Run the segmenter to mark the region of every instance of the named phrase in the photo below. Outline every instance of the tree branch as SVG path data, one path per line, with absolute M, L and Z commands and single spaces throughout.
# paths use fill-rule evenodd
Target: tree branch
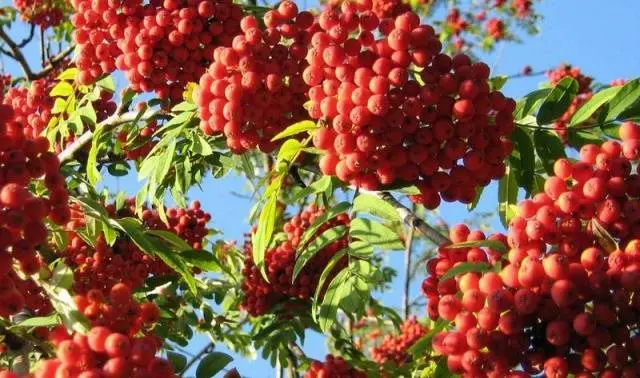
M 194 355 L 190 361 L 186 364 L 184 369 L 180 376 L 182 377 L 195 363 L 207 354 L 211 352 L 213 349 L 215 345 L 213 342 L 210 342 L 202 349 L 195 355 Z
M 21 48 L 25 47 L 29 42 L 31 42 L 35 34 L 35 24 L 31 24 L 29 35 L 18 44 L 18 47 Z
M 147 109 L 141 117 L 138 112 L 134 111 L 123 113 L 117 112 L 97 125 L 96 127 L 102 127 L 104 131 L 110 131 L 116 127 L 136 120 L 136 119 L 145 121 L 154 118 L 159 112 L 159 110 L 155 110 Z M 61 163 L 72 159 L 75 153 L 91 142 L 94 134 L 92 130 L 88 130 L 78 138 L 61 152 L 58 156 Z
M 36 80 L 44 77 L 56 68 L 57 64 L 65 59 L 74 51 L 75 47 L 74 44 L 70 46 L 55 57 L 51 59 L 48 65 L 41 71 L 37 73 L 34 73 L 21 50 L 22 44 L 17 44 L 7 33 L 4 28 L 0 27 L 0 40 L 4 42 L 10 50 L 8 51 L 2 49 L 1 51 L 16 61 L 20 66 L 24 74 L 28 81 Z
M 33 72 L 21 51 L 19 45 L 14 41 L 11 38 L 6 32 L 3 27 L 0 27 L 0 39 L 5 43 L 6 43 L 10 51 L 7 54 L 6 50 L 5 53 L 16 61 L 21 67 L 24 73 L 25 77 L 31 82 L 33 76 Z
M 412 251 L 415 227 L 410 226 L 406 240 L 406 244 L 404 266 L 404 277 L 403 304 L 402 308 L 403 308 L 404 319 L 407 320 L 409 316 L 410 312 L 409 301 L 410 293 L 411 271 L 412 257 Z
M 389 192 L 367 192 L 383 200 L 393 206 L 405 224 L 411 227 L 415 227 L 419 231 L 427 238 L 437 245 L 450 244 L 451 242 L 447 237 L 443 235 L 435 228 L 427 223 L 422 219 L 415 216 L 410 209 L 405 206 L 395 198 Z

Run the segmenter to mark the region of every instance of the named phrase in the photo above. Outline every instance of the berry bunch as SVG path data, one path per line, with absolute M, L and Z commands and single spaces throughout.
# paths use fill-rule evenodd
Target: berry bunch
M 73 212 L 73 221 L 67 225 L 70 243 L 67 249 L 63 251 L 67 264 L 74 269 L 74 292 L 83 294 L 95 289 L 107 295 L 111 287 L 118 283 L 124 283 L 134 289 L 141 287 L 147 278 L 152 275 L 159 276 L 173 273 L 172 269 L 159 259 L 155 259 L 142 252 L 129 238 L 118 238 L 113 246 L 109 246 L 102 235 L 95 241 L 95 249 L 88 245 L 73 231 L 85 226 L 84 213 L 75 208 Z M 148 209 L 143 210 L 142 218 L 144 225 L 150 229 L 168 231 L 174 233 L 195 249 L 201 249 L 204 239 L 208 233 L 207 224 L 211 218 L 210 214 L 203 212 L 198 201 L 194 201 L 188 209 L 167 209 L 168 226 L 163 223 L 157 211 Z M 134 199 L 128 199 L 124 208 L 117 210 L 113 204 L 106 207 L 111 217 L 118 218 L 135 216 L 135 203 Z
M 23 21 L 45 28 L 57 26 L 63 22 L 64 14 L 68 7 L 65 0 L 13 0 L 13 3 L 20 15 Z
M 532 6 L 533 8 L 532 0 L 513 0 L 511 6 L 512 9 L 515 13 L 517 18 L 525 19 L 531 16 L 532 12 Z
M 291 124 L 304 119 L 306 114 L 303 106 L 307 89 L 302 78 L 310 35 L 307 29 L 313 25 L 313 16 L 308 11 L 298 13 L 297 5 L 291 1 L 283 1 L 276 10 L 268 11 L 262 19 L 267 29 L 261 30 L 258 20 L 252 16 L 245 16 L 240 22 L 242 33 L 234 37 L 231 47 L 217 48 L 214 53 L 214 61 L 207 72 L 201 77 L 197 98 L 201 120 L 200 127 L 205 135 L 223 134 L 232 153 L 240 153 L 257 148 L 265 152 L 272 152 L 277 146 L 271 141 L 272 137 Z
M 33 137 L 30 131 L 16 118 L 13 109 L 6 105 L 0 105 L 0 170 L 0 267 L 0 281 L 4 282 L 1 311 L 3 316 L 21 311 L 29 300 L 29 307 L 35 309 L 48 308 L 37 291 L 29 282 L 18 279 L 13 270 L 14 261 L 22 273 L 28 276 L 38 272 L 42 265 L 36 249 L 47 241 L 47 229 L 45 225 L 45 218 L 54 223 L 61 225 L 69 220 L 68 195 L 64 178 L 59 172 L 59 163 L 57 156 L 48 151 L 49 143 L 45 137 Z M 28 187 L 33 181 L 43 179 L 48 197 L 38 197 L 29 192 Z
M 484 374 L 489 377 L 502 377 L 510 372 L 524 370 L 516 374 L 544 374 L 548 377 L 565 377 L 569 374 L 598 374 L 602 376 L 635 376 L 640 369 L 640 335 L 635 331 L 640 324 L 640 227 L 640 175 L 631 172 L 631 163 L 640 157 L 640 126 L 626 122 L 619 131 L 623 142 L 607 141 L 602 146 L 586 145 L 580 150 L 580 161 L 558 160 L 554 167 L 555 175 L 546 180 L 543 192 L 519 203 L 517 216 L 511 220 L 508 237 L 496 234 L 492 238 L 512 248 L 505 257 L 488 248 L 440 248 L 439 255 L 426 265 L 430 275 L 423 283 L 423 290 L 428 299 L 428 313 L 431 318 L 441 318 L 452 322 L 456 328 L 433 337 L 434 350 L 446 356 L 449 368 L 453 373 Z M 442 280 L 444 273 L 462 262 L 487 262 L 495 269 L 482 273 L 466 273 Z M 451 229 L 450 238 L 453 243 L 485 239 L 481 232 L 472 232 L 463 224 Z
M 287 236 L 287 239 L 268 251 L 265 256 L 265 269 L 270 282 L 265 281 L 258 268 L 253 261 L 251 244 L 248 237 L 244 247 L 245 261 L 243 272 L 245 280 L 242 286 L 245 296 L 241 307 L 254 317 L 265 313 L 275 304 L 290 299 L 296 299 L 307 300 L 314 294 L 320 276 L 328 262 L 335 253 L 346 247 L 348 242 L 346 237 L 329 244 L 317 253 L 305 266 L 292 284 L 292 278 L 293 268 L 295 264 L 296 250 L 305 246 L 300 244 L 302 236 L 309 227 L 318 217 L 324 214 L 324 210 L 314 205 L 310 205 L 307 209 L 292 218 L 285 224 L 283 229 Z M 341 214 L 330 221 L 324 223 L 317 232 L 308 242 L 312 242 L 316 236 L 328 229 L 340 225 L 349 225 L 349 218 L 347 214 Z M 338 271 L 343 268 L 347 261 L 343 261 L 334 268 Z
M 309 94 L 311 101 L 309 112 L 311 118 L 325 120 L 329 127 L 317 129 L 313 144 L 326 153 L 319 162 L 323 174 L 333 175 L 350 184 L 372 190 L 401 180 L 419 187 L 423 195 L 413 198 L 429 208 L 436 208 L 441 200 L 471 202 L 477 185 L 485 185 L 504 174 L 503 159 L 511 152 L 512 146 L 507 137 L 514 127 L 512 113 L 516 103 L 496 91 L 491 92 L 487 83 L 489 68 L 485 63 L 472 63 L 467 55 L 459 55 L 453 58 L 439 52 L 442 47 L 432 27 L 419 24 L 420 20 L 416 13 L 408 12 L 393 19 L 380 19 L 371 12 L 371 3 L 343 3 L 341 14 L 332 9 L 324 10 L 317 19 L 320 27 L 312 36 L 312 46 L 307 57 L 309 64 L 302 77 L 310 87 Z M 414 65 L 420 71 L 415 80 L 410 77 L 409 65 Z M 379 33 L 382 37 L 376 41 L 373 33 Z
M 590 88 L 593 78 L 585 75 L 581 72 L 580 68 L 572 66 L 568 64 L 562 64 L 555 68 L 556 69 L 549 70 L 546 74 L 551 84 L 554 86 L 566 77 L 572 77 L 578 82 L 579 86 L 578 94 L 582 94 L 586 93 L 591 92 Z
M 23 279 L 14 272 L 9 265 L 3 265 L 3 270 L 10 270 L 3 275 L 0 285 L 0 317 L 8 318 L 11 315 L 15 314 L 24 309 L 28 309 L 32 313 L 38 316 L 45 316 L 51 313 L 52 309 L 51 303 L 45 295 L 42 289 L 30 278 Z
M 74 302 L 77 308 L 85 317 L 91 321 L 92 326 L 102 326 L 110 328 L 114 331 L 133 336 L 141 331 L 146 331 L 159 320 L 160 312 L 157 306 L 151 302 L 146 302 L 141 304 L 135 301 L 132 296 L 132 287 L 123 283 L 118 283 L 108 288 L 107 296 L 103 295 L 103 291 L 95 289 L 89 290 L 85 295 L 75 295 Z
M 76 377 L 81 378 L 122 377 L 140 378 L 145 377 L 172 378 L 177 377 L 174 372 L 173 367 L 169 361 L 156 356 L 162 345 L 160 341 L 153 336 L 136 337 L 124 334 L 103 326 L 95 326 L 85 335 L 78 333 L 71 336 L 59 331 L 56 339 L 52 340 L 56 346 L 56 358 L 42 361 L 32 377 L 36 378 Z M 19 377 L 10 375 L 7 377 Z
M 497 18 L 493 18 L 488 20 L 486 25 L 486 29 L 489 36 L 491 36 L 495 40 L 502 40 L 505 36 L 505 24 L 501 19 Z
M 131 87 L 134 91 L 155 92 L 158 97 L 180 102 L 186 84 L 198 80 L 212 60 L 214 47 L 231 45 L 232 38 L 239 32 L 239 22 L 242 15 L 241 8 L 228 0 L 159 0 L 143 1 L 71 0 L 76 13 L 70 18 L 75 28 L 74 39 L 79 46 L 76 64 L 80 70 L 79 81 L 84 84 L 93 82 L 100 77 L 117 69 L 124 71 Z
M 412 316 L 400 326 L 400 333 L 396 336 L 386 335 L 380 345 L 372 348 L 372 357 L 377 363 L 382 364 L 391 361 L 400 367 L 402 365 L 410 359 L 407 351 L 411 346 L 428 332 L 427 328 L 417 321 L 416 317 Z
M 366 378 L 366 374 L 352 367 L 341 357 L 335 357 L 331 355 L 326 355 L 325 362 L 313 361 L 304 377 L 305 378 Z
M 46 78 L 33 81 L 29 88 L 10 88 L 4 97 L 3 104 L 11 106 L 14 113 L 14 121 L 20 124 L 24 134 L 29 138 L 35 138 L 39 136 L 48 124 L 52 116 L 51 111 L 55 100 L 48 95 L 56 82 Z

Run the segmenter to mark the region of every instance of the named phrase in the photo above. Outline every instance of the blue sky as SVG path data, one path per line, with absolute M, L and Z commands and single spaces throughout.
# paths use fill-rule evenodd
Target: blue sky
M 496 52 L 482 57 L 493 69 L 492 74 L 516 74 L 528 63 L 536 71 L 554 67 L 563 61 L 580 67 L 585 74 L 595 77 L 597 82 L 608 83 L 614 79 L 640 77 L 640 32 L 637 22 L 640 16 L 640 2 L 633 0 L 602 1 L 598 0 L 547 0 L 536 4 L 537 8 L 544 17 L 540 25 L 541 33 L 536 36 L 523 38 L 523 44 L 497 45 Z M 226 239 L 242 240 L 242 236 L 248 229 L 246 218 L 252 204 L 247 200 L 237 197 L 230 192 L 243 192 L 243 180 L 237 177 L 229 176 L 219 180 L 207 180 L 202 190 L 192 190 L 188 196 L 201 200 L 204 208 L 212 214 L 213 226 L 224 231 Z M 247 361 L 239 358 L 230 365 L 236 367 L 244 377 L 265 378 L 276 376 L 273 370 L 266 361 Z M 543 77 L 514 79 L 508 82 L 503 90 L 510 96 L 517 97 L 534 90 Z M 459 204 L 445 204 L 440 209 L 440 215 L 450 223 L 455 223 L 469 217 L 465 207 Z M 139 185 L 135 177 L 127 177 L 119 179 L 107 178 L 104 183 L 114 191 L 123 190 L 134 195 Z M 327 351 L 321 335 L 309 334 L 303 349 L 312 357 L 322 358 Z M 492 184 L 485 192 L 477 211 L 494 211 L 497 203 L 496 185 Z M 399 308 L 401 295 L 399 282 L 381 298 L 390 306 Z M 402 253 L 391 253 L 386 256 L 389 265 L 401 271 Z M 6 70 L 14 74 L 21 73 L 8 57 L 2 57 L 1 61 Z M 27 51 L 28 59 L 38 62 L 38 50 L 31 46 Z M 191 351 L 198 351 L 207 340 L 199 339 L 192 344 Z M 24 32 L 23 28 L 17 28 L 11 33 L 20 39 Z M 413 292 L 417 293 L 419 282 L 413 284 Z M 491 224 L 499 230 L 499 224 L 495 219 Z M 0 5 L 7 5 L 8 1 L 2 0 Z

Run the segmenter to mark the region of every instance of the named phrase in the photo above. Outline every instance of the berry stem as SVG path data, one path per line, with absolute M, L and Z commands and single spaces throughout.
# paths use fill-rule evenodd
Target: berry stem
M 449 239 L 441 234 L 437 229 L 428 224 L 422 219 L 414 215 L 410 209 L 405 206 L 389 193 L 387 192 L 368 192 L 371 194 L 383 200 L 393 206 L 400 216 L 403 222 L 409 226 L 414 227 L 424 235 L 428 239 L 437 245 L 441 245 L 451 243 Z
M 410 296 L 410 288 L 411 276 L 410 272 L 412 264 L 412 251 L 415 228 L 414 226 L 410 226 L 407 233 L 404 266 L 404 277 L 403 300 L 402 305 L 404 317 L 405 320 L 407 320 L 409 316 L 410 312 L 409 300 Z
M 182 372 L 181 377 L 198 361 L 207 354 L 211 352 L 214 348 L 215 344 L 212 342 L 210 342 L 202 349 L 195 355 L 192 358 L 186 365 Z

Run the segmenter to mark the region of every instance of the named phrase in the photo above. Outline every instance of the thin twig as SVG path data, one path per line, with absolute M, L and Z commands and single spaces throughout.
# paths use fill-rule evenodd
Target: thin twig
M 414 233 L 415 227 L 410 226 L 408 232 L 406 240 L 406 244 L 404 266 L 404 279 L 403 302 L 403 308 L 404 320 L 408 319 L 410 312 L 409 302 L 410 292 L 411 275 L 410 273 L 412 261 L 412 250 L 414 238 Z
M 45 67 L 47 58 L 46 56 L 45 43 L 44 28 L 41 27 L 40 30 L 39 35 L 41 63 L 42 67 Z
M 181 375 L 180 374 L 181 377 L 199 360 L 207 354 L 211 352 L 215 345 L 213 342 L 210 342 L 195 355 L 191 358 L 191 359 L 185 366 Z
M 65 59 L 74 51 L 75 47 L 74 44 L 70 46 L 55 57 L 51 59 L 48 65 L 41 71 L 37 73 L 34 73 L 21 50 L 20 45 L 15 42 L 6 32 L 4 28 L 0 27 L 0 38 L 7 46 L 9 50 L 0 49 L 3 53 L 15 60 L 20 66 L 27 80 L 31 81 L 39 79 L 47 75 L 56 68 L 57 64 Z
M 20 48 L 16 42 L 12 40 L 10 36 L 6 32 L 3 27 L 0 27 L 0 38 L 8 47 L 10 51 L 2 51 L 15 60 L 21 67 L 24 73 L 29 81 L 33 75 L 33 71 L 31 69 Z
M 31 24 L 29 35 L 18 44 L 18 47 L 21 48 L 25 47 L 27 44 L 31 42 L 35 34 L 35 24 Z
M 450 244 L 451 242 L 447 237 L 443 235 L 435 228 L 427 223 L 422 219 L 415 216 L 410 209 L 405 206 L 395 198 L 389 192 L 368 192 L 371 194 L 383 200 L 392 206 L 393 206 L 405 224 L 415 228 L 419 231 L 428 239 L 437 245 Z
M 545 71 L 540 71 L 528 73 L 521 72 L 523 73 L 514 74 L 506 76 L 507 79 L 512 79 L 530 77 L 534 77 L 546 75 L 546 73 L 550 70 L 543 70 Z

